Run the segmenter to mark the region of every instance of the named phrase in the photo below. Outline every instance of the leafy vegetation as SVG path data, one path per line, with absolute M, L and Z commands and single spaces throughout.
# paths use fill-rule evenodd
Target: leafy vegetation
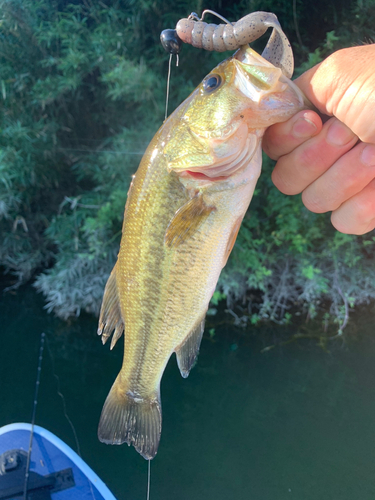
M 0 267 L 15 276 L 14 287 L 33 278 L 38 290 L 45 294 L 48 309 L 65 319 L 84 310 L 97 314 L 106 280 L 115 260 L 119 245 L 124 204 L 130 180 L 149 141 L 163 120 L 168 59 L 158 40 L 161 30 L 174 25 L 191 11 L 202 12 L 202 1 L 179 1 L 172 6 L 164 0 L 65 1 L 61 0 L 0 0 L 0 95 L 3 111 L 0 118 Z M 313 214 L 304 209 L 299 197 L 286 197 L 275 189 L 270 180 L 272 161 L 265 159 L 263 173 L 231 258 L 220 279 L 212 310 L 224 296 L 238 324 L 255 323 L 262 318 L 287 323 L 293 311 L 305 310 L 310 318 L 322 311 L 325 321 L 336 321 L 340 332 L 347 322 L 350 307 L 375 299 L 375 279 L 372 261 L 375 245 L 373 233 L 363 237 L 346 236 L 336 232 L 330 225 L 329 216 Z M 253 10 L 275 11 L 293 44 L 299 74 L 338 48 L 375 39 L 375 0 L 357 0 L 308 3 L 296 0 L 241 0 L 233 3 L 215 0 L 208 7 L 235 21 Z M 179 68 L 173 68 L 169 109 L 176 107 L 223 56 L 184 47 Z

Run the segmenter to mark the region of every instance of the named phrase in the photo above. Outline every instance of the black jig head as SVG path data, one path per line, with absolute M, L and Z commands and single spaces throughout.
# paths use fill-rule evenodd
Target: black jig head
M 182 40 L 179 38 L 175 29 L 166 29 L 162 31 L 160 37 L 161 43 L 163 47 L 169 54 L 178 55 L 181 50 L 182 46 Z

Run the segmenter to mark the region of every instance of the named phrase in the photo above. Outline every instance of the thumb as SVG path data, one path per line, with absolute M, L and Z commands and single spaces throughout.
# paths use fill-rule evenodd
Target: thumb
M 336 117 L 345 124 L 364 142 L 375 143 L 375 44 L 339 50 L 331 55 L 321 63 L 301 75 L 295 82 L 321 113 Z

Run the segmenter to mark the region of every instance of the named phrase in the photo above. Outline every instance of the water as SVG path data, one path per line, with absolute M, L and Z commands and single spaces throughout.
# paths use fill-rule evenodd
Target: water
M 375 360 L 374 312 L 369 311 L 354 318 L 357 336 L 346 345 L 334 344 L 328 354 L 311 341 L 296 342 L 261 353 L 267 339 L 280 337 L 285 331 L 272 327 L 257 329 L 257 336 L 225 326 L 218 327 L 214 339 L 204 338 L 198 363 L 186 381 L 180 377 L 174 357 L 169 364 L 162 380 L 163 428 L 159 453 L 151 465 L 151 500 L 226 500 L 230 498 L 238 500 L 373 500 L 375 496 Z M 121 365 L 122 341 L 111 353 L 96 335 L 96 319 L 86 316 L 66 324 L 43 311 L 43 300 L 29 287 L 14 295 L 4 295 L 0 302 L 1 333 L 0 370 L 0 425 L 18 421 L 30 421 L 40 336 L 41 331 L 46 331 L 53 361 L 45 348 L 36 423 L 47 428 L 75 448 L 74 436 L 64 415 L 53 372 L 58 375 L 69 415 L 75 425 L 83 457 L 107 484 L 119 500 L 142 500 L 146 498 L 147 462 L 128 446 L 107 446 L 98 442 L 96 432 L 102 404 Z

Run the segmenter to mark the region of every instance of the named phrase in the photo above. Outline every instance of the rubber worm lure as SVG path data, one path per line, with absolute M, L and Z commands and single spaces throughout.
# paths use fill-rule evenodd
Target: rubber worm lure
M 268 28 L 273 28 L 271 36 L 261 56 L 275 66 L 279 67 L 288 78 L 292 76 L 294 65 L 292 49 L 286 36 L 282 30 L 279 22 L 275 14 L 261 11 L 254 12 L 247 15 L 235 23 L 231 23 L 212 11 L 207 10 L 203 12 L 201 20 L 194 12 L 188 18 L 179 20 L 176 26 L 176 34 L 179 39 L 198 48 L 202 48 L 206 50 L 221 52 L 228 50 L 235 50 L 242 46 L 250 43 L 256 40 L 264 34 Z M 203 21 L 205 13 L 211 13 L 224 20 L 226 24 L 209 24 Z

